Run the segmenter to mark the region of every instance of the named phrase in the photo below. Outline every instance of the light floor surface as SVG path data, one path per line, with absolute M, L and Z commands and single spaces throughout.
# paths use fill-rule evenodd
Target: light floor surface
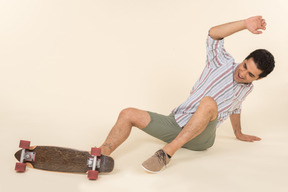
M 2 140 L 6 143 L 2 147 L 1 158 L 2 166 L 1 170 L 0 189 L 1 192 L 13 192 L 17 191 L 28 192 L 40 191 L 44 192 L 59 191 L 81 192 L 104 191 L 152 191 L 164 191 L 168 192 L 177 191 L 219 192 L 270 191 L 284 192 L 288 190 L 287 175 L 288 167 L 287 163 L 288 157 L 288 143 L 286 137 L 288 130 L 284 127 L 280 127 L 272 134 L 264 129 L 260 133 L 263 140 L 259 142 L 251 143 L 242 142 L 235 139 L 229 126 L 222 129 L 218 129 L 217 138 L 214 146 L 209 150 L 202 152 L 198 152 L 181 149 L 177 152 L 166 169 L 157 174 L 150 174 L 144 171 L 141 167 L 141 163 L 158 149 L 162 147 L 164 143 L 155 139 L 136 129 L 133 130 L 128 140 L 112 155 L 115 159 L 115 169 L 111 174 L 99 175 L 99 179 L 95 181 L 88 180 L 86 175 L 78 174 L 70 174 L 41 171 L 29 168 L 25 173 L 15 173 L 14 168 L 16 161 L 13 156 L 14 152 L 18 149 L 18 138 L 9 139 L 5 138 L 1 134 Z M 27 133 L 23 133 L 23 139 L 28 139 L 32 141 L 31 145 L 56 145 L 81 149 L 89 150 L 89 145 L 87 140 L 83 139 L 72 141 L 67 138 L 66 141 L 42 136 L 31 136 Z M 102 141 L 106 133 L 101 131 L 95 138 Z M 13 129 L 6 129 L 6 134 L 10 135 L 13 134 Z

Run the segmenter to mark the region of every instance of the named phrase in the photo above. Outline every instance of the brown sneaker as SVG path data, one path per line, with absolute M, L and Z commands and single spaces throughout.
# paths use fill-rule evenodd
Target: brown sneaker
M 170 161 L 170 159 L 166 153 L 161 149 L 160 149 L 151 157 L 142 163 L 142 168 L 148 172 L 153 173 L 157 173 L 157 172 L 161 171 L 162 168 L 166 167 L 166 166 Z

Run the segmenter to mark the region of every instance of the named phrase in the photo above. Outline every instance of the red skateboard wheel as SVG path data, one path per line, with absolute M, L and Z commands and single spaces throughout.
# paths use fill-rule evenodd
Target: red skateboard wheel
M 91 155 L 94 156 L 101 156 L 101 148 L 92 147 L 91 150 Z
M 98 171 L 89 170 L 88 173 L 88 178 L 91 180 L 97 180 L 98 178 Z
M 19 147 L 25 149 L 29 149 L 30 145 L 30 141 L 22 140 L 20 140 L 20 142 Z
M 26 168 L 26 163 L 16 163 L 15 170 L 18 172 L 25 172 Z

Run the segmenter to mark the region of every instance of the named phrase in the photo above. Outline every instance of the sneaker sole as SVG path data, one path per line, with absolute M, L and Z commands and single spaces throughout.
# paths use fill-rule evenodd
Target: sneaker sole
M 149 173 L 155 174 L 160 172 L 162 169 L 163 171 L 163 167 L 160 171 L 153 171 L 149 170 L 142 165 L 141 165 L 144 170 Z

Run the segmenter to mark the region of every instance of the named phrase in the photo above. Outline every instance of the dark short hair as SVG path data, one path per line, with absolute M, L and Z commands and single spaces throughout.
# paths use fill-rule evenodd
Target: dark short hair
M 246 59 L 247 60 L 251 58 L 253 58 L 254 61 L 257 66 L 258 69 L 262 71 L 262 72 L 259 76 L 259 78 L 265 77 L 272 72 L 275 66 L 274 56 L 268 51 L 264 49 L 258 49 L 254 51 L 247 56 Z

